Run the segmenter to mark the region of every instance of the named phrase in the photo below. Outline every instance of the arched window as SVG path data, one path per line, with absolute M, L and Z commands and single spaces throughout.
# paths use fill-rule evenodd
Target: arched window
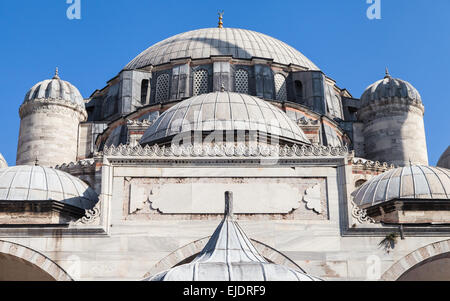
M 296 100 L 298 103 L 302 103 L 303 101 L 303 85 L 301 81 L 297 80 L 296 82 L 295 80 L 295 88 L 296 96 Z
M 193 85 L 193 96 L 208 93 L 209 89 L 208 88 L 208 71 L 204 69 L 201 69 L 194 72 Z
M 279 73 L 277 73 L 274 78 L 275 82 L 275 90 L 276 100 L 281 101 L 285 101 L 288 99 L 287 98 L 286 77 L 283 75 Z
M 334 112 L 334 116 L 339 117 L 337 118 L 342 118 L 341 101 L 340 99 L 336 94 L 333 99 Z
M 365 184 L 367 181 L 368 180 L 361 179 L 357 181 L 356 180 L 355 187 L 356 188 L 358 188 Z
M 249 94 L 249 75 L 247 71 L 243 69 L 240 69 L 235 72 L 235 92 L 238 93 Z
M 148 102 L 149 89 L 149 85 L 150 81 L 147 79 L 143 79 L 141 83 L 141 103 L 142 105 L 146 105 Z
M 167 74 L 162 74 L 157 78 L 156 87 L 156 102 L 161 102 L 165 101 L 169 99 L 169 75 Z

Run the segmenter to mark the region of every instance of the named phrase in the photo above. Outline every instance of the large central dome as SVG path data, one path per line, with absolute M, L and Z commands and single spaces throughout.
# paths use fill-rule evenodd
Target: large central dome
M 283 42 L 269 36 L 256 32 L 248 30 L 231 28 L 206 28 L 187 32 L 176 35 L 160 42 L 152 46 L 143 52 L 130 62 L 124 69 L 130 70 L 142 68 L 151 65 L 155 66 L 168 63 L 172 60 L 184 58 L 199 59 L 205 59 L 214 56 L 231 56 L 236 59 L 244 59 L 261 58 L 273 60 L 273 62 L 285 65 L 294 64 L 312 70 L 320 70 L 317 66 L 297 50 Z

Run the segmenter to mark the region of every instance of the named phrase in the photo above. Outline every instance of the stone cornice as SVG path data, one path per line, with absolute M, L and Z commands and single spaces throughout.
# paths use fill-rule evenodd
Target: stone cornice
M 22 104 L 19 110 L 19 114 L 21 119 L 22 119 L 30 114 L 40 112 L 54 112 L 64 114 L 75 114 L 74 117 L 78 118 L 79 122 L 83 122 L 87 120 L 87 113 L 84 107 L 74 103 L 60 99 L 35 99 L 32 101 L 28 101 Z

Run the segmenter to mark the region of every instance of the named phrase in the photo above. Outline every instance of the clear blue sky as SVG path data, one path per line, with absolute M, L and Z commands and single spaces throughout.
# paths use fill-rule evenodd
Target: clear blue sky
M 163 39 L 178 33 L 194 29 L 217 26 L 217 10 L 225 10 L 224 20 L 225 26 L 250 29 L 273 36 L 293 46 L 309 58 L 342 88 L 347 88 L 355 97 L 359 97 L 367 86 L 384 76 L 384 68 L 388 65 L 392 76 L 408 80 L 420 91 L 426 108 L 425 122 L 430 160 L 430 164 L 435 165 L 441 155 L 450 143 L 450 97 L 449 93 L 450 71 L 450 0 L 381 0 L 382 20 L 370 20 L 365 16 L 368 5 L 365 0 L 299 0 L 219 1 L 193 0 L 189 1 L 171 0 L 158 1 L 148 0 L 81 0 L 82 20 L 68 20 L 66 16 L 68 5 L 65 0 L 31 0 L 9 1 L 1 0 L 0 5 L 0 84 L 0 127 L 0 149 L 10 165 L 14 165 L 20 123 L 18 109 L 28 89 L 37 82 L 52 77 L 55 66 L 59 66 L 61 77 L 77 86 L 86 99 L 94 90 L 104 87 L 106 81 L 118 74 L 125 64 L 146 48 Z

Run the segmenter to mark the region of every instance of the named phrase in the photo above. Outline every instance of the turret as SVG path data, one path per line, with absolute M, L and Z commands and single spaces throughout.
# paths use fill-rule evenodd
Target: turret
M 387 69 L 385 78 L 368 87 L 361 97 L 361 108 L 357 113 L 358 119 L 364 123 L 363 135 L 365 143 L 365 157 L 370 160 L 388 162 L 400 166 L 405 166 L 411 164 L 415 164 L 428 165 L 428 157 L 424 124 L 424 108 L 420 94 L 411 84 L 403 80 L 392 78 Z
M 26 95 L 24 102 L 20 108 L 19 112 L 21 120 L 17 157 L 17 165 L 33 165 L 38 161 L 40 166 L 53 166 L 76 161 L 77 156 L 78 132 L 80 122 L 86 121 L 87 115 L 83 98 L 77 88 L 68 82 L 61 80 L 59 77 L 57 68 L 55 75 L 52 79 L 43 81 L 33 86 Z

